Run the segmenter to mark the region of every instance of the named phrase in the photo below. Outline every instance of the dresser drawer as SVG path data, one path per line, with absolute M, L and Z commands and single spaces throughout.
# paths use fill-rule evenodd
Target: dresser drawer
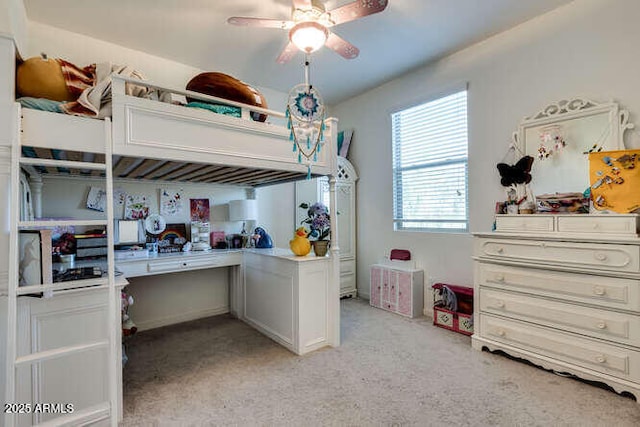
M 496 221 L 496 231 L 513 232 L 550 232 L 554 231 L 554 217 L 541 215 L 497 215 L 495 219 Z
M 640 342 L 640 316 L 630 314 L 618 313 L 595 308 L 584 307 L 556 301 L 551 301 L 543 299 L 489 289 L 480 289 L 480 311 L 510 317 L 559 329 L 629 345 L 639 346 Z
M 492 258 L 571 267 L 578 267 L 590 269 L 635 272 L 640 271 L 640 246 L 632 245 L 584 243 L 525 240 L 487 239 L 478 239 L 475 253 L 481 256 L 487 256 Z
M 640 380 L 640 352 L 585 338 L 575 335 L 512 320 L 503 319 L 484 314 L 480 314 L 481 336 L 502 343 L 550 357 L 620 378 L 636 381 Z
M 640 312 L 640 280 L 617 278 L 525 268 L 505 266 L 487 263 L 476 262 L 476 279 L 481 287 L 485 286 L 489 287 L 522 292 L 569 301 L 573 301 L 611 308 Z
M 557 221 L 557 227 L 559 232 L 585 233 L 602 233 L 621 234 L 633 236 L 637 235 L 637 222 L 638 218 L 636 215 L 626 216 L 609 216 L 605 215 L 593 216 L 567 215 L 565 216 L 558 216 Z

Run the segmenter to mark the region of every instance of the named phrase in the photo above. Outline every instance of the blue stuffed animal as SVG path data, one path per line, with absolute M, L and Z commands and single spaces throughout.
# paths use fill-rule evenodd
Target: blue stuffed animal
M 255 246 L 257 248 L 273 248 L 273 242 L 271 237 L 262 227 L 258 227 L 254 230 L 254 234 L 253 238 L 257 240 Z

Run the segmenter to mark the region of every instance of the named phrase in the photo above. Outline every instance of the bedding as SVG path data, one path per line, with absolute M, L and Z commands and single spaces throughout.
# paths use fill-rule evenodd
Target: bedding
M 116 65 L 107 62 L 94 64 L 82 68 L 62 59 L 48 59 L 36 57 L 28 59 L 18 66 L 16 81 L 17 92 L 20 97 L 18 101 L 25 107 L 74 115 L 87 116 L 101 119 L 111 116 L 111 76 L 115 74 L 137 79 L 144 80 L 144 76 L 139 72 L 128 66 Z M 171 94 L 128 83 L 126 87 L 126 95 L 159 100 L 165 102 L 171 102 Z

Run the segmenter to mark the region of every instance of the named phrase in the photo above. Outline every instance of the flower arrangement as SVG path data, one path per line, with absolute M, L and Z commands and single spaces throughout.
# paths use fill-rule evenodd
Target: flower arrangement
M 330 233 L 330 218 L 328 209 L 322 202 L 317 202 L 311 205 L 307 203 L 300 203 L 299 208 L 307 210 L 307 218 L 301 221 L 301 224 L 309 225 L 310 231 L 307 236 L 310 240 L 328 240 Z

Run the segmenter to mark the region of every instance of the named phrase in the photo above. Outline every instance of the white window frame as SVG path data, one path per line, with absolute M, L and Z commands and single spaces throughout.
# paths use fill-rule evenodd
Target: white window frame
M 469 231 L 469 193 L 468 170 L 469 159 L 468 150 L 469 143 L 468 120 L 468 89 L 466 84 L 441 93 L 429 98 L 425 101 L 416 103 L 396 109 L 390 113 L 391 121 L 392 143 L 393 194 L 392 204 L 393 210 L 393 222 L 395 231 L 440 232 L 465 233 Z M 398 115 L 418 107 L 424 106 L 465 91 L 466 131 L 466 157 L 454 159 L 442 159 L 406 167 L 400 167 L 399 150 L 398 144 L 403 143 L 396 140 L 396 122 L 394 118 Z M 402 176 L 403 172 L 449 166 L 464 163 L 464 219 L 444 216 L 432 218 L 406 218 L 403 209 L 403 201 L 398 199 L 403 196 L 399 195 Z M 408 223 L 419 224 L 424 224 L 424 226 L 407 225 Z M 445 226 L 437 226 L 437 224 L 448 224 Z M 459 227 L 454 225 L 459 223 Z

